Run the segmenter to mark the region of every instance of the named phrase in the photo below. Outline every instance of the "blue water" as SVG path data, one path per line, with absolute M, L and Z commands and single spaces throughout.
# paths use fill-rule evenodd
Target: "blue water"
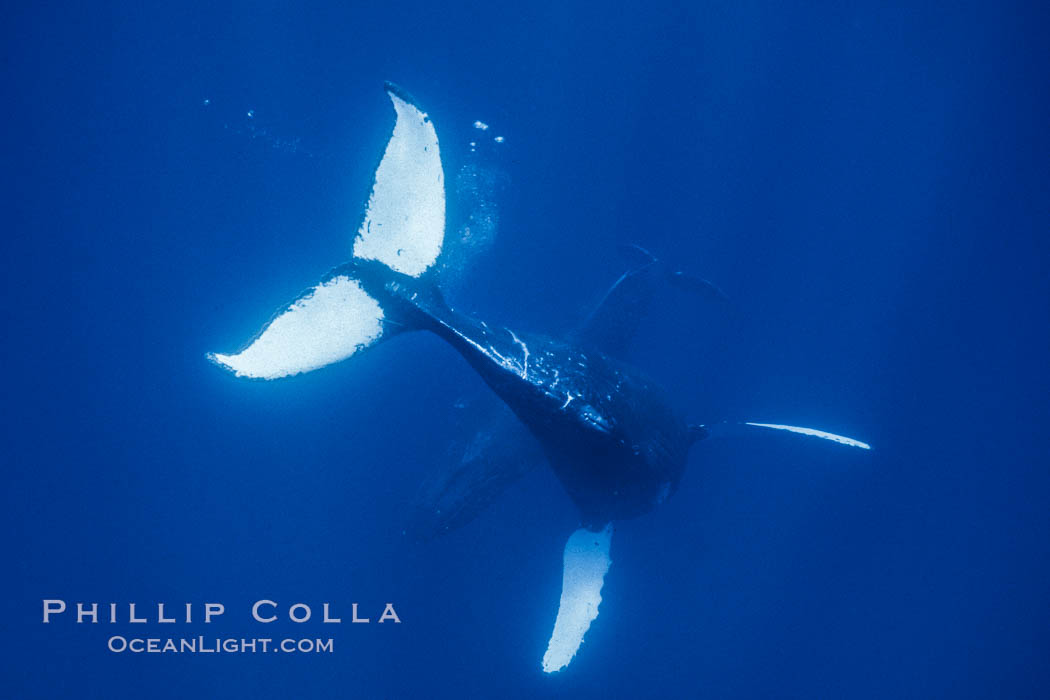
M 873 697 L 1046 697 L 1050 684 L 1048 385 L 1050 123 L 1046 10 L 1033 3 L 969 3 L 939 7 L 903 3 L 528 3 L 429 3 L 321 5 L 241 3 L 228 8 L 93 3 L 11 9 L 4 30 L 3 418 L 4 697 Z M 468 528 L 423 546 L 400 535 L 419 482 L 446 464 L 460 399 L 484 388 L 459 357 L 433 337 L 407 336 L 347 363 L 283 382 L 239 382 L 205 361 L 204 352 L 236 350 L 278 308 L 346 257 L 393 116 L 381 86 L 389 78 L 412 92 L 435 119 L 449 181 L 476 156 L 500 184 L 482 193 L 499 218 L 491 249 L 478 259 L 462 303 L 490 320 L 557 335 L 573 329 L 624 267 L 616 246 L 636 242 L 719 284 L 733 299 L 727 308 L 669 295 L 642 326 L 635 361 L 668 386 L 686 417 L 699 422 L 729 418 L 812 425 L 872 442 L 870 455 L 788 438 L 696 445 L 679 492 L 660 510 L 617 527 L 600 615 L 572 666 L 554 677 L 539 672 L 561 585 L 561 551 L 578 515 L 550 472 L 532 473 Z M 333 654 L 114 654 L 105 648 L 109 636 L 333 637 Z M 43 599 L 108 603 L 225 603 L 228 612 L 213 624 L 74 624 L 70 613 L 42 625 Z M 334 605 L 343 625 L 250 622 L 252 601 Z M 374 624 L 386 601 L 395 603 L 402 624 Z M 505 136 L 479 156 L 470 140 Z M 373 625 L 348 624 L 353 601 Z

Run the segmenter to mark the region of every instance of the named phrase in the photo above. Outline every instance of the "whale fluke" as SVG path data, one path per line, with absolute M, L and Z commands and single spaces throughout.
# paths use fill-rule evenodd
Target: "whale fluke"
M 396 271 L 412 276 L 419 276 L 435 262 L 441 251 L 445 226 L 445 188 L 438 139 L 433 125 L 426 113 L 402 90 L 391 83 L 386 83 L 386 90 L 394 106 L 397 117 L 394 129 L 376 172 L 365 215 L 355 238 L 353 249 L 354 257 L 382 262 Z
M 555 626 L 542 662 L 544 672 L 553 673 L 566 667 L 575 656 L 593 620 L 597 618 L 604 578 L 611 564 L 609 553 L 613 527 L 611 523 L 598 533 L 582 528 L 572 533 L 565 547 L 562 591 Z
M 388 82 L 385 87 L 396 111 L 396 122 L 375 176 L 365 214 L 352 247 L 355 259 L 374 260 L 410 277 L 418 277 L 433 265 L 441 251 L 445 222 L 444 179 L 436 131 L 425 112 L 401 89 Z M 345 359 L 400 329 L 375 299 L 365 292 L 353 274 L 338 274 L 338 269 L 277 313 L 244 349 L 234 354 L 208 353 L 210 360 L 241 377 L 275 379 L 311 371 Z
M 301 295 L 273 318 L 247 347 L 235 354 L 209 353 L 209 359 L 240 377 L 274 379 L 306 372 L 343 360 L 380 339 L 384 333 L 384 314 L 378 303 L 365 292 L 357 281 L 342 274 L 329 278 Z

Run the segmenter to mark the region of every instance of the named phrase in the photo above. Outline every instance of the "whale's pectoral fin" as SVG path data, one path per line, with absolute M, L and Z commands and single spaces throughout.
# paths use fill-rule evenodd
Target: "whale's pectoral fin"
M 725 302 L 729 301 L 729 296 L 716 285 L 710 281 L 680 270 L 667 271 L 666 278 L 671 286 L 683 290 L 700 298 L 712 301 Z
M 593 620 L 597 618 L 603 582 L 611 563 L 609 555 L 613 526 L 610 522 L 599 533 L 582 528 L 572 533 L 565 547 L 562 591 L 555 626 L 542 662 L 544 672 L 551 673 L 565 668 L 575 656 Z
M 637 247 L 630 247 L 636 254 L 631 260 L 633 267 L 618 278 L 586 319 L 575 339 L 580 345 L 592 347 L 612 356 L 623 358 L 627 354 L 641 322 L 650 309 L 660 277 L 658 261 L 650 256 L 646 259 L 647 252 Z
M 870 444 L 851 438 L 811 428 L 786 425 L 754 422 L 721 422 L 707 425 L 689 425 L 691 435 L 694 441 L 710 437 L 726 437 L 745 436 L 753 434 L 758 430 L 777 430 L 827 440 L 848 446 L 866 450 L 870 450 Z
M 618 278 L 590 314 L 574 338 L 579 344 L 592 347 L 615 357 L 625 358 L 641 323 L 650 308 L 659 288 L 665 284 L 675 289 L 684 290 L 694 298 L 723 302 L 728 300 L 727 295 L 711 282 L 686 272 L 674 269 L 638 245 L 620 246 L 620 251 L 631 268 Z

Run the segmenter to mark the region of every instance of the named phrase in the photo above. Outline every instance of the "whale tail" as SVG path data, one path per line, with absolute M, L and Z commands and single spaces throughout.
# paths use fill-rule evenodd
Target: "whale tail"
M 401 332 L 418 328 L 427 316 L 413 313 L 413 307 L 435 310 L 444 305 L 434 280 L 433 266 L 441 252 L 445 229 L 445 188 L 438 140 L 431 119 L 405 91 L 389 82 L 385 86 L 397 119 L 374 178 L 365 213 L 352 245 L 352 262 L 337 268 L 276 313 L 247 345 L 236 353 L 209 353 L 209 360 L 241 377 L 275 379 L 307 372 L 338 362 Z M 417 303 L 399 304 L 398 299 Z

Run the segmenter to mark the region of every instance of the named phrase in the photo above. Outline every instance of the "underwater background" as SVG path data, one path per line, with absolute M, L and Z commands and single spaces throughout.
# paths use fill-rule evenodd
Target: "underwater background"
M 3 37 L 3 392 L 4 697 L 415 697 L 1046 697 L 1050 687 L 1050 451 L 1046 445 L 1050 296 L 1047 6 L 1037 3 L 830 2 L 795 4 L 718 1 L 681 3 L 75 3 L 9 6 Z M 281 306 L 346 258 L 393 118 L 382 81 L 398 82 L 430 112 L 442 144 L 452 233 L 472 226 L 472 267 L 448 282 L 458 306 L 496 322 L 557 336 L 571 332 L 626 266 L 617 247 L 634 242 L 719 285 L 732 299 L 722 306 L 667 292 L 641 327 L 634 362 L 668 387 L 688 420 L 742 419 L 814 426 L 871 442 L 870 454 L 778 437 L 696 444 L 678 494 L 651 515 L 618 524 L 600 613 L 572 665 L 549 677 L 539 669 L 561 588 L 561 550 L 579 515 L 549 470 L 532 472 L 469 526 L 422 545 L 402 534 L 420 482 L 448 464 L 465 403 L 486 389 L 462 360 L 434 337 L 410 334 L 337 366 L 278 382 L 239 382 L 205 361 L 205 352 L 236 350 Z M 332 654 L 114 654 L 105 648 L 109 635 L 335 638 Z M 42 625 L 41 600 L 225 605 L 227 614 L 210 625 L 74 625 L 70 614 Z M 319 607 L 329 601 L 343 625 L 249 622 L 250 604 L 262 598 Z M 385 602 L 394 602 L 402 624 L 374 624 Z M 374 623 L 348 624 L 353 601 Z

